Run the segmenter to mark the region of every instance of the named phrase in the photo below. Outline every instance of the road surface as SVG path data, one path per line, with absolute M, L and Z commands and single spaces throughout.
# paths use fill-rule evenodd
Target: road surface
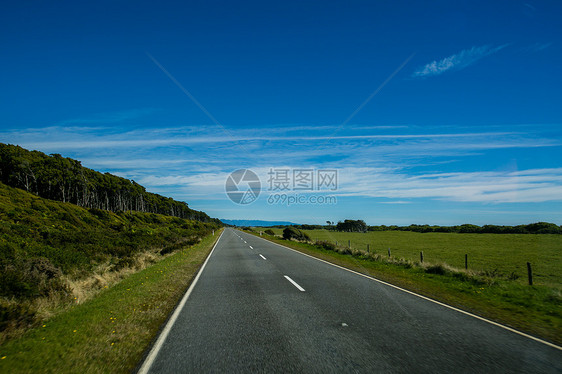
M 490 373 L 562 373 L 562 350 L 528 338 L 502 328 L 368 278 L 309 257 L 254 236 L 231 229 L 225 229 L 185 303 L 168 325 L 169 332 L 156 343 L 140 371 L 154 373 L 234 373 L 238 372 L 359 373 L 397 372 Z

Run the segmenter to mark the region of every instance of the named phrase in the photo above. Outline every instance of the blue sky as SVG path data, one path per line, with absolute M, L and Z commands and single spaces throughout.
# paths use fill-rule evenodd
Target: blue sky
M 562 34 L 560 1 L 436 1 L 429 4 L 399 1 L 167 2 L 97 2 L 93 3 L 28 1 L 6 3 L 0 16 L 0 141 L 81 160 L 84 166 L 130 178 L 146 186 L 148 190 L 188 202 L 190 206 L 219 218 L 278 220 L 309 223 L 363 218 L 368 224 L 515 224 L 544 221 L 562 224 Z M 338 170 L 337 190 L 268 191 L 269 170 Z M 229 200 L 224 185 L 230 172 L 244 167 L 253 170 L 263 183 L 259 198 L 251 204 L 239 205 Z M 336 197 L 336 203 L 270 204 L 267 199 L 274 193 L 306 197 Z

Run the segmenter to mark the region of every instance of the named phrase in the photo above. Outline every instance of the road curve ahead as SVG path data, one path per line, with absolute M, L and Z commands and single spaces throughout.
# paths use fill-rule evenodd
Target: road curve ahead
M 562 373 L 562 351 L 556 347 L 550 346 L 373 280 L 314 259 L 254 236 L 227 228 L 219 240 L 185 303 L 168 325 L 170 332 L 156 343 L 139 372 L 162 373 L 234 373 L 238 372 L 361 373 L 395 372 L 490 373 Z

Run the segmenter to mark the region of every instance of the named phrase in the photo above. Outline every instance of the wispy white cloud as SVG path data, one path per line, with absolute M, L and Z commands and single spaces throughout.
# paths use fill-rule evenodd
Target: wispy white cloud
M 355 169 L 350 168 L 342 170 L 341 185 L 337 194 L 347 196 L 363 196 L 379 198 L 400 199 L 415 199 L 426 198 L 460 202 L 497 203 L 533 203 L 551 201 L 562 201 L 562 168 L 542 169 L 534 169 L 511 172 L 465 172 L 410 175 L 401 170 L 389 170 L 383 171 L 366 168 Z
M 409 131 L 400 128 L 388 129 L 353 128 L 355 133 L 335 137 L 328 140 L 322 131 L 307 127 L 301 132 L 291 131 L 290 137 L 280 132 L 272 136 L 256 136 L 251 129 L 238 129 L 235 138 L 219 133 L 213 128 L 186 127 L 176 128 L 149 128 L 108 133 L 97 128 L 58 127 L 0 132 L 0 141 L 20 145 L 25 148 L 38 150 L 48 153 L 59 153 L 82 160 L 85 166 L 99 170 L 123 173 L 136 180 L 144 175 L 183 175 L 204 170 L 221 170 L 226 171 L 239 166 L 254 167 L 277 165 L 279 160 L 292 165 L 311 163 L 342 167 L 358 165 L 372 166 L 382 163 L 398 164 L 407 167 L 442 164 L 446 160 L 480 154 L 493 150 L 508 149 L 526 149 L 561 146 L 561 141 L 556 138 L 533 136 L 528 133 L 528 129 L 519 128 L 514 132 L 494 132 L 471 129 L 467 132 L 448 133 L 438 128 L 428 128 L 426 133 L 420 133 L 420 128 Z M 235 143 L 242 144 L 245 152 L 236 147 Z
M 450 139 L 472 137 L 484 137 L 513 135 L 514 133 L 507 132 L 495 133 L 484 132 L 467 134 L 460 133 L 446 134 L 407 134 L 379 135 L 375 134 L 367 135 L 318 136 L 278 136 L 274 137 L 264 136 L 237 136 L 233 137 L 225 136 L 212 136 L 159 138 L 135 139 L 122 138 L 118 139 L 105 138 L 99 139 L 83 140 L 74 142 L 53 140 L 49 141 L 40 140 L 36 141 L 25 141 L 20 145 L 31 148 L 35 147 L 59 150 L 87 148 L 89 149 L 98 148 L 112 148 L 119 147 L 126 148 L 149 147 L 174 146 L 204 144 L 253 142 L 260 141 L 276 142 L 299 141 L 310 141 L 376 140 L 430 139 L 445 138 Z
M 491 204 L 508 203 L 536 203 L 562 201 L 562 168 L 520 170 L 512 172 L 500 172 L 496 171 L 480 172 L 430 173 L 410 176 L 405 169 L 397 168 L 346 167 L 338 170 L 338 190 L 322 192 L 339 197 L 357 197 L 376 198 L 381 204 L 407 204 L 422 199 Z M 151 185 L 164 191 L 168 188 L 180 189 L 190 198 L 224 199 L 224 183 L 229 174 L 229 172 L 203 172 L 188 176 L 181 175 L 162 177 L 149 176 L 138 181 L 142 184 Z M 262 179 L 262 190 L 264 194 L 268 193 L 268 185 L 267 181 L 269 168 L 251 168 Z M 302 165 L 289 166 L 285 165 L 275 165 L 279 168 L 293 169 L 302 167 Z M 301 194 L 317 194 L 319 191 L 302 191 Z
M 489 127 L 473 127 L 462 132 L 448 133 L 441 127 L 418 128 L 414 127 L 353 127 L 348 134 L 339 136 L 327 141 L 323 133 L 330 133 L 331 127 L 295 126 L 288 132 L 278 131 L 272 136 L 255 135 L 252 129 L 237 129 L 234 139 L 210 127 L 149 128 L 107 132 L 97 128 L 61 127 L 0 132 L 0 141 L 46 152 L 54 152 L 82 160 L 83 165 L 102 171 L 108 171 L 139 182 L 151 191 L 190 201 L 207 200 L 225 200 L 224 183 L 229 173 L 238 168 L 252 168 L 266 183 L 268 167 L 307 168 L 336 168 L 341 171 L 341 185 L 335 194 L 342 196 L 374 198 L 388 204 L 405 204 L 413 200 L 437 200 L 488 203 L 562 201 L 562 169 L 541 168 L 540 164 L 529 170 L 505 172 L 484 171 L 480 172 L 455 172 L 454 162 L 466 160 L 470 157 L 504 149 L 522 151 L 526 149 L 562 146 L 559 137 L 541 136 L 536 126 L 518 127 L 516 131 L 487 131 Z M 249 153 L 240 152 L 239 148 L 233 146 L 233 142 L 241 142 Z
M 545 50 L 550 47 L 551 47 L 553 43 L 551 42 L 548 42 L 544 43 L 537 43 L 522 49 L 531 52 L 539 52 Z
M 461 139 L 479 139 L 478 144 L 484 144 L 481 139 L 504 139 L 523 134 L 518 132 L 497 131 L 441 133 L 436 132 L 424 133 L 407 133 L 397 132 L 381 134 L 376 131 L 381 128 L 375 127 L 355 128 L 356 134 L 330 136 L 322 133 L 322 128 L 301 127 L 301 132 L 288 135 L 281 133 L 273 135 L 255 135 L 254 129 L 240 129 L 232 136 L 217 133 L 216 128 L 148 128 L 119 132 L 107 133 L 104 129 L 72 127 L 53 127 L 37 129 L 9 131 L 0 134 L 0 141 L 9 142 L 28 148 L 47 151 L 57 151 L 87 149 L 99 149 L 148 148 L 178 146 L 196 146 L 202 144 L 206 146 L 237 143 L 244 143 L 246 147 L 251 147 L 245 143 L 264 143 L 312 142 L 318 145 L 319 141 L 334 143 L 369 141 L 390 142 L 401 141 L 428 141 L 442 139 L 447 142 L 454 140 L 457 144 L 466 142 Z M 503 140 L 501 147 L 509 147 L 509 142 Z M 400 130 L 401 127 L 385 127 L 385 129 Z M 534 146 L 546 146 L 550 144 L 538 143 Z M 494 148 L 498 146 L 490 143 L 489 147 Z M 488 148 L 486 144 L 477 148 Z M 364 133 L 370 130 L 375 130 L 370 133 Z M 333 149 L 333 145 L 328 148 Z
M 426 77 L 439 75 L 451 70 L 459 70 L 465 68 L 486 56 L 493 54 L 509 45 L 504 43 L 504 45 L 493 47 L 486 45 L 463 50 L 457 53 L 439 60 L 435 60 L 425 65 L 414 72 L 412 76 L 415 77 Z

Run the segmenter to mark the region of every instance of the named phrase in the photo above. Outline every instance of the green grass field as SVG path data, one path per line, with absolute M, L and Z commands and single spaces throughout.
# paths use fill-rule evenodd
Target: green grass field
M 416 261 L 420 260 L 420 250 L 424 255 L 424 261 L 430 263 L 444 263 L 457 268 L 464 268 L 464 255 L 468 254 L 468 266 L 470 270 L 494 272 L 508 276 L 512 274 L 518 277 L 515 281 L 523 284 L 527 284 L 527 261 L 532 264 L 534 284 L 562 289 L 562 235 L 546 234 L 469 234 L 447 233 L 421 233 L 402 231 L 385 231 L 361 233 L 350 233 L 321 230 L 305 230 L 312 240 L 336 242 L 341 246 L 347 246 L 349 240 L 353 249 L 366 250 L 369 243 L 371 252 L 386 255 L 390 247 L 392 256 Z M 281 235 L 283 229 L 272 229 L 276 234 Z

